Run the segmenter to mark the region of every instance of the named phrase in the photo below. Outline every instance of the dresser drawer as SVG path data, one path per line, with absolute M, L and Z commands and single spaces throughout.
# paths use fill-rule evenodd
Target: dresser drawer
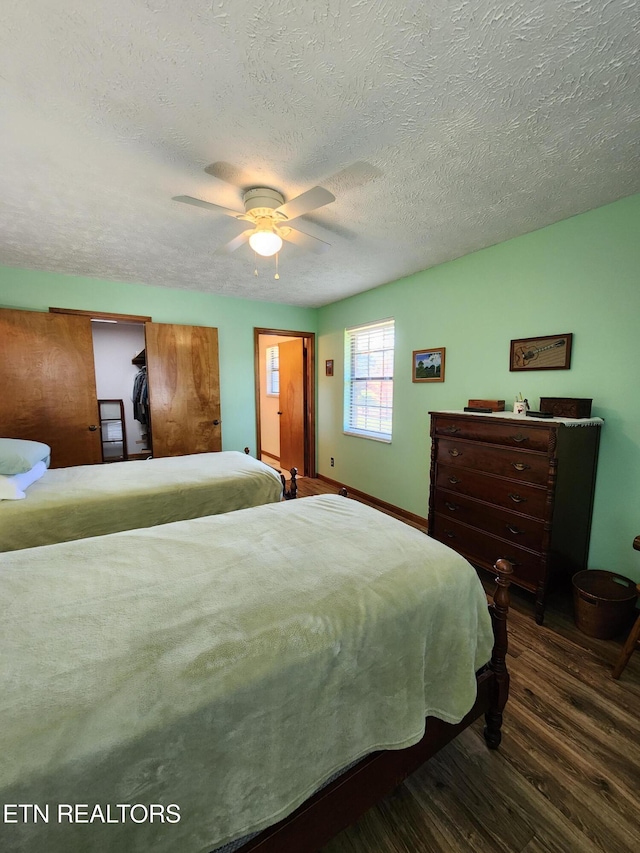
M 442 438 L 451 437 L 460 438 L 533 450 L 548 452 L 552 430 L 546 425 L 533 425 L 529 423 L 522 423 L 515 419 L 511 421 L 491 420 L 484 420 L 469 415 L 465 419 L 445 416 L 436 416 L 434 427 L 435 435 Z
M 434 518 L 434 529 L 429 532 L 431 536 L 452 548 L 473 563 L 491 569 L 498 558 L 510 559 L 514 566 L 513 582 L 534 592 L 539 582 L 544 576 L 541 555 L 516 546 L 511 543 L 455 521 L 435 513 Z
M 549 471 L 549 461 L 547 455 L 535 452 L 504 448 L 455 440 L 439 439 L 437 451 L 437 460 L 444 464 L 469 468 L 540 485 L 547 485 Z
M 452 466 L 438 464 L 436 478 L 436 487 L 471 497 L 513 511 L 544 520 L 547 510 L 547 488 L 527 483 L 517 483 L 501 477 Z
M 542 520 L 522 516 L 504 509 L 472 500 L 472 499 L 437 489 L 434 504 L 436 513 L 443 517 L 470 525 L 522 547 L 539 552 L 543 551 L 544 524 Z

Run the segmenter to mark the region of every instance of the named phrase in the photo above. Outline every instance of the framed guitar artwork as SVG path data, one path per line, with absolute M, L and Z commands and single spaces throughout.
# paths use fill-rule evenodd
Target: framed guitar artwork
M 565 334 L 512 340 L 510 352 L 510 371 L 533 370 L 546 370 L 569 369 L 570 365 L 572 338 L 572 333 Z

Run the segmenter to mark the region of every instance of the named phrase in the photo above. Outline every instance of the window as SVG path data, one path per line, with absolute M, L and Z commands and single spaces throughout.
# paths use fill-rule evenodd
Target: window
M 392 435 L 393 374 L 394 362 L 394 320 L 386 320 L 364 326 L 347 329 L 345 337 L 345 378 L 344 433 L 390 442 Z
M 267 391 L 267 395 L 274 396 L 279 396 L 279 347 L 277 345 L 266 348 Z

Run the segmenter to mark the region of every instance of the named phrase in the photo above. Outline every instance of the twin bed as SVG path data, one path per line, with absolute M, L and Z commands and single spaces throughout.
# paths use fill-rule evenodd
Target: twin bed
M 125 530 L 34 547 L 0 553 L 0 645 L 5 659 L 0 676 L 0 795 L 3 803 L 48 806 L 48 820 L 19 820 L 3 827 L 6 851 L 142 851 L 312 853 L 472 721 L 485 714 L 488 746 L 499 745 L 501 717 L 509 688 L 505 662 L 509 564 L 499 560 L 498 591 L 490 608 L 474 569 L 455 552 L 405 524 L 343 496 L 325 495 L 167 523 L 142 528 L 139 518 Z M 59 806 L 81 803 L 81 822 L 59 819 Z
M 275 470 L 245 453 L 225 451 L 220 452 L 54 469 L 48 469 L 41 478 L 28 487 L 26 500 L 0 501 L 0 552 L 52 544 L 237 510 L 281 500 L 283 493 L 281 477 Z

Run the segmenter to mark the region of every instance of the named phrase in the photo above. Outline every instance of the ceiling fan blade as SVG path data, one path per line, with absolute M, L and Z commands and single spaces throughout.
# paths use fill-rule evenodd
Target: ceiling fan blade
M 323 181 L 337 190 L 339 195 L 345 192 L 364 186 L 382 175 L 382 171 L 372 164 L 362 161 L 356 161 Z
M 304 249 L 318 253 L 322 253 L 330 248 L 330 244 L 309 235 L 296 229 L 284 227 L 278 229 L 283 239 L 296 245 Z
M 218 161 L 205 167 L 204 172 L 218 179 L 241 189 L 247 189 L 255 184 L 255 180 L 252 180 L 249 174 L 238 167 L 224 161 Z
M 255 229 L 248 229 L 226 244 L 215 250 L 214 254 L 230 254 L 246 243 Z
M 335 196 L 327 190 L 321 187 L 316 186 L 277 208 L 275 212 L 283 214 L 289 221 L 312 211 L 318 208 L 335 201 Z
M 355 231 L 333 222 L 328 222 L 323 219 L 321 214 L 317 216 L 312 214 L 305 217 L 305 223 L 310 223 L 322 229 L 347 240 L 354 240 L 357 236 Z
M 171 199 L 173 200 L 203 208 L 210 209 L 224 213 L 235 218 L 244 214 L 244 211 L 235 211 L 219 205 L 188 196 L 178 196 Z

